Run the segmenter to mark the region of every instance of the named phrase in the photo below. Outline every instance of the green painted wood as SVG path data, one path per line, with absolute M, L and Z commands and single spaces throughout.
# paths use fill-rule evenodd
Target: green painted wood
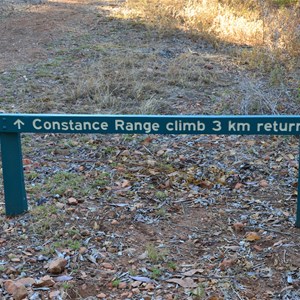
M 20 132 L 43 133 L 93 133 L 110 134 L 114 133 L 127 134 L 196 134 L 249 135 L 300 135 L 300 116 L 205 116 L 195 116 L 145 115 L 141 116 L 137 115 L 69 115 L 7 114 L 1 114 L 0 119 L 0 130 L 3 132 Z
M 1 141 L 2 164 L 3 176 L 4 189 L 5 201 L 5 210 L 7 216 L 13 216 L 21 214 L 28 210 L 24 180 L 21 143 L 20 134 L 18 133 L 0 133 Z
M 298 174 L 298 188 L 297 199 L 297 203 L 296 220 L 295 227 L 298 228 L 300 228 L 300 142 L 299 144 L 299 157 Z M 300 139 L 298 140 L 300 141 Z

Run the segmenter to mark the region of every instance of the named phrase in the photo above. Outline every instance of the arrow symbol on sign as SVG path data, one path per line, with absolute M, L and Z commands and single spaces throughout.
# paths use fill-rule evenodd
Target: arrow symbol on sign
M 22 125 L 26 125 L 19 119 L 17 120 L 12 124 L 15 125 L 19 128 L 17 129 L 21 129 Z

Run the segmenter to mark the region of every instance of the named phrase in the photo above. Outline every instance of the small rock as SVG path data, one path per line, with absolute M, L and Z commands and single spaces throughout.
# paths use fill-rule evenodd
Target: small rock
M 12 262 L 21 262 L 21 259 L 17 257 L 14 257 L 10 259 Z
M 29 159 L 25 158 L 24 160 L 23 158 L 23 165 L 28 165 L 32 164 L 32 161 Z
M 51 287 L 55 285 L 55 283 L 51 276 L 47 275 L 43 277 L 34 284 L 35 287 Z
M 10 266 L 6 269 L 5 274 L 9 275 L 13 274 L 17 274 L 20 272 L 18 270 L 11 266 Z
M 237 189 L 241 189 L 243 186 L 243 184 L 241 183 L 236 183 L 235 187 L 233 188 L 237 190 Z
M 139 260 L 143 260 L 147 258 L 148 258 L 148 252 L 146 251 L 137 257 Z
M 108 296 L 104 293 L 98 293 L 100 294 L 96 295 L 97 298 L 102 299 L 106 298 Z
M 52 299 L 58 298 L 60 295 L 60 291 L 51 291 L 49 294 L 49 298 Z
M 76 198 L 72 197 L 70 197 L 67 201 L 68 204 L 70 205 L 74 205 L 74 206 L 78 204 L 78 200 Z
M 108 263 L 102 263 L 102 266 L 103 268 L 113 270 L 114 268 L 112 264 Z
M 127 283 L 125 282 L 120 282 L 118 286 L 119 289 L 125 289 L 127 287 Z
M 266 180 L 261 180 L 259 183 L 260 186 L 263 187 L 268 187 L 269 184 L 268 183 Z
M 205 68 L 209 70 L 212 70 L 214 68 L 213 65 L 209 64 L 205 64 L 204 67 Z
M 160 149 L 157 153 L 156 152 L 157 156 L 162 156 L 165 152 L 165 151 L 161 149 L 161 151 Z
M 12 295 L 14 299 L 15 300 L 20 300 L 24 299 L 28 296 L 28 292 L 25 286 L 23 285 L 19 285 L 21 286 L 17 286 L 13 294 Z
M 124 299 L 127 298 L 125 299 L 131 298 L 133 294 L 130 292 L 124 292 L 120 295 L 122 299 Z
M 112 226 L 113 225 L 116 225 L 120 223 L 118 221 L 114 219 L 114 220 L 111 221 Z
M 65 205 L 63 203 L 59 202 L 58 202 L 54 205 L 59 209 L 63 209 Z
M 140 293 L 140 289 L 138 288 L 133 288 L 132 291 L 133 294 L 139 294 Z
M 90 236 L 90 231 L 86 229 L 85 229 L 80 232 L 81 236 Z
M 85 247 L 80 247 L 79 252 L 81 254 L 85 254 L 87 252 L 87 248 Z
M 233 226 L 234 230 L 237 232 L 242 232 L 244 230 L 245 224 L 240 222 L 236 222 L 238 223 L 234 223 Z
M 63 272 L 67 264 L 67 260 L 63 258 L 59 258 L 59 259 L 54 260 L 49 264 L 48 271 L 52 274 L 59 274 Z
M 257 245 L 254 245 L 253 247 L 255 251 L 259 252 L 263 251 L 263 248 Z
M 149 159 L 149 160 L 146 161 L 146 163 L 150 166 L 155 166 L 156 165 L 156 161 L 154 160 Z
M 68 213 L 72 213 L 75 212 L 76 209 L 73 207 L 68 207 L 68 209 L 67 207 L 65 211 Z
M 26 278 L 22 278 L 16 281 L 16 284 L 18 284 L 26 286 L 31 286 L 35 283 L 35 279 L 28 277 L 24 277 Z
M 13 294 L 16 289 L 16 285 L 15 282 L 11 280 L 8 280 L 4 282 L 4 287 L 6 291 L 10 294 Z
M 156 289 L 155 288 L 155 287 L 152 283 L 148 283 L 147 285 L 146 283 L 145 289 L 149 291 L 152 290 Z
M 140 286 L 141 285 L 141 281 L 135 281 L 131 283 L 131 287 L 135 288 Z
M 121 152 L 120 155 L 123 156 L 130 156 L 130 154 L 129 150 L 125 150 Z

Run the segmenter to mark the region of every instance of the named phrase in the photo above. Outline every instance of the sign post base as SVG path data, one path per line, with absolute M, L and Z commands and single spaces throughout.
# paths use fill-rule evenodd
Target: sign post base
M 22 154 L 20 134 L 18 133 L 0 133 L 1 141 L 2 162 L 3 178 L 4 189 L 5 199 L 5 208 L 7 216 L 15 216 L 23 213 L 27 211 L 28 207 L 25 188 L 23 168 Z

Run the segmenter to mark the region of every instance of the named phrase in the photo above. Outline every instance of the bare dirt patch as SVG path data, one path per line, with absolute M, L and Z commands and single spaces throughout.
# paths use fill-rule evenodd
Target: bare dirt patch
M 75 1 L 67 0 L 65 1 L 45 1 L 40 4 L 34 5 L 27 5 L 17 4 L 16 7 L 19 5 L 19 10 L 1 18 L 0 28 L 1 32 L 0 42 L 1 46 L 0 51 L 0 70 L 4 70 L 8 68 L 14 68 L 21 64 L 30 63 L 45 59 L 51 54 L 47 48 L 47 44 L 60 39 L 71 34 L 75 36 L 79 36 L 87 32 L 88 28 L 94 22 L 90 18 L 94 14 L 87 14 L 88 10 L 93 10 L 97 11 L 97 7 L 102 3 L 95 4 L 95 1 Z

